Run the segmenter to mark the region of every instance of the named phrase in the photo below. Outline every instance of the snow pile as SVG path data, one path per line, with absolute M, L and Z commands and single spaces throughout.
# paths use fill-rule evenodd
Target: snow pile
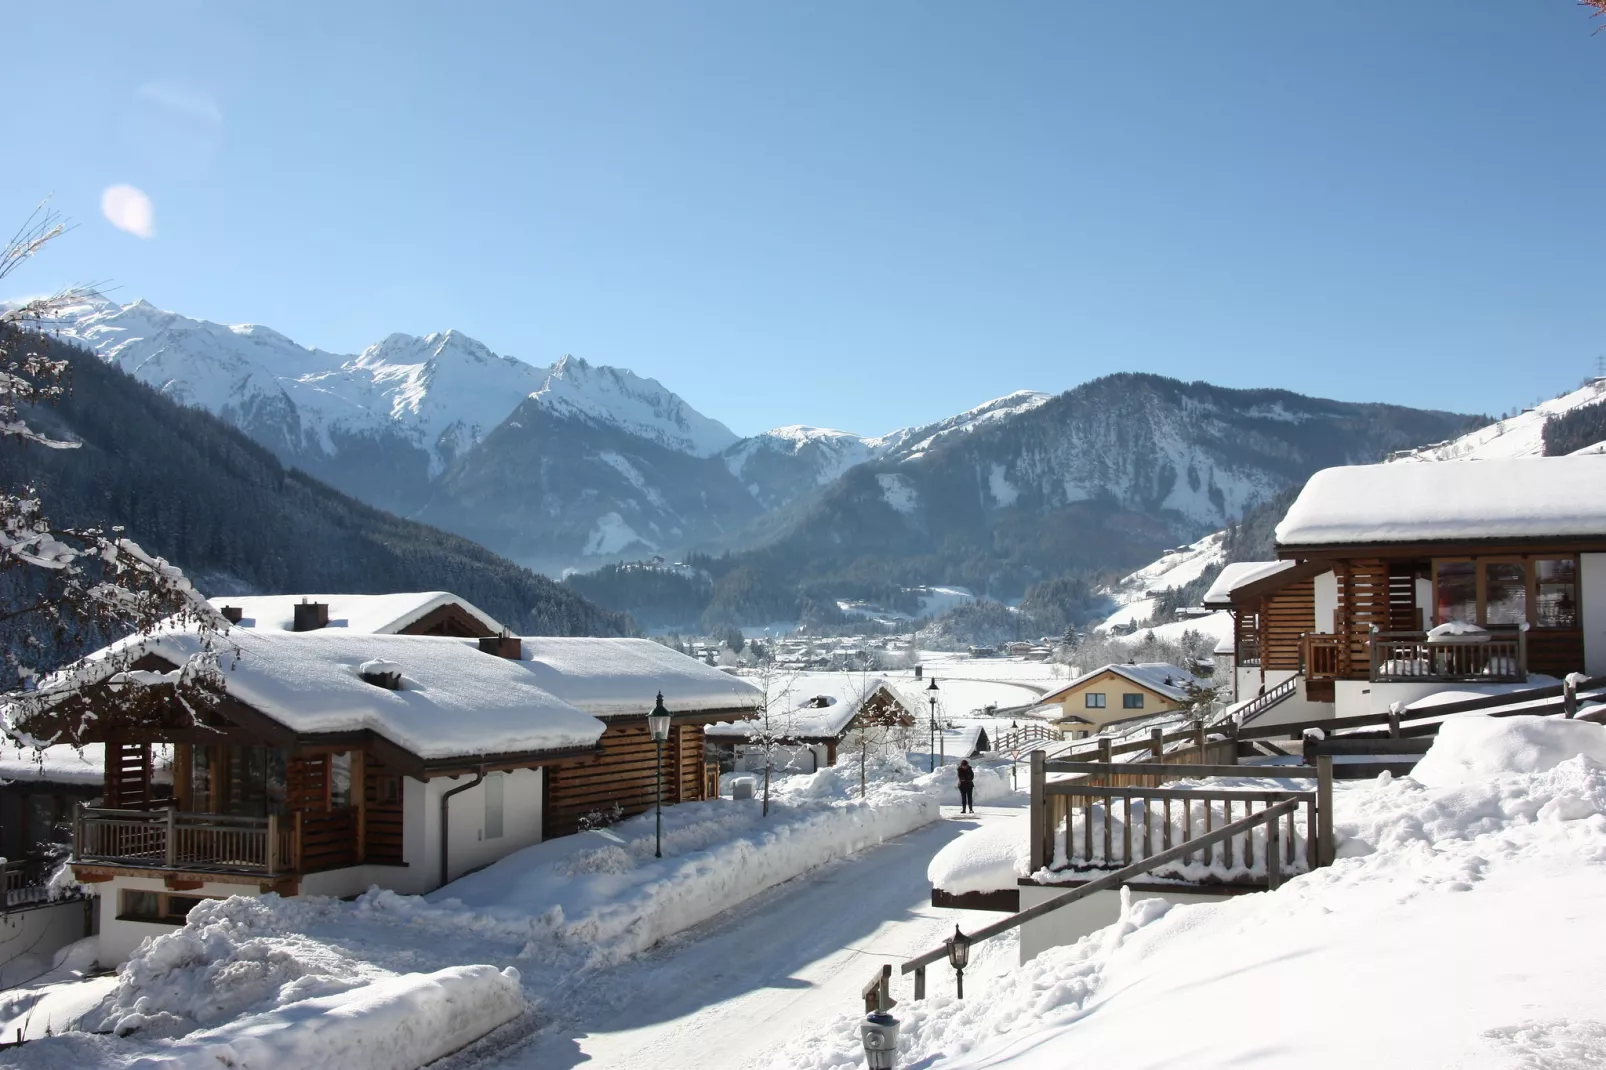
M 1606 766 L 1606 727 L 1592 722 L 1526 715 L 1499 717 L 1465 714 L 1444 720 L 1432 746 L 1414 768 L 1411 778 L 1423 784 L 1436 787 L 1478 784 L 1505 772 L 1544 773 L 1581 754 Z
M 1525 726 L 1443 736 L 1441 761 L 1483 771 L 1475 780 L 1446 786 L 1400 777 L 1338 784 L 1335 795 L 1339 858 L 1333 866 L 1295 878 L 1278 891 L 1171 908 L 1154 899 L 1125 903 L 1118 923 L 1019 967 L 1007 938 L 976 945 L 963 1004 L 950 999 L 948 978 L 937 974 L 928 1001 L 903 1003 L 893 1012 L 904 1022 L 898 1064 L 933 1070 L 1057 1070 L 1068 1062 L 1098 1066 L 1283 1067 L 1341 1070 L 1382 1061 L 1389 1066 L 1454 1066 L 1470 1070 L 1528 1067 L 1574 1070 L 1606 1064 L 1606 1019 L 1598 993 L 1599 945 L 1606 937 L 1606 770 L 1592 757 L 1599 742 L 1562 719 L 1531 719 Z M 845 1015 L 829 1028 L 794 1040 L 759 1063 L 769 1070 L 862 1066 L 856 1016 Z M 1312 1029 L 1311 1007 L 1321 1007 L 1321 1026 Z M 1254 1008 L 1237 1019 L 1221 1008 Z
M 24 1050 L 25 1065 L 49 1065 L 49 1060 L 64 1056 L 64 1065 L 115 1065 L 137 1070 L 277 1070 L 284 1067 L 341 1067 L 345 1070 L 414 1070 L 467 1046 L 525 1012 L 518 971 L 474 964 L 427 973 L 387 977 L 333 994 L 281 1000 L 274 1006 L 174 1040 L 153 1039 L 144 1030 L 135 1041 L 114 1042 L 74 1034 L 37 1041 Z
M 1030 873 L 1030 816 L 1028 812 L 1012 819 L 983 825 L 966 833 L 943 847 L 932 859 L 926 875 L 934 889 L 956 894 L 1014 889 L 1019 878 Z

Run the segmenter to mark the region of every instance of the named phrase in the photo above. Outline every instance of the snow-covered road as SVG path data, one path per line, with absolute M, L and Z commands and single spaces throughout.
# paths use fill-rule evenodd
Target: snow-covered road
M 743 1070 L 772 1045 L 857 1006 L 860 989 L 882 963 L 896 964 L 941 942 L 956 922 L 968 930 L 998 919 L 1000 914 L 933 909 L 926 874 L 927 863 L 941 847 L 979 822 L 1002 820 L 1019 813 L 1019 808 L 982 806 L 976 819 L 959 819 L 956 808 L 944 807 L 944 820 L 780 886 L 668 942 L 639 960 L 587 977 L 542 1010 L 554 1020 L 535 1037 L 481 1065 L 490 1070 L 562 1070 L 584 1064 L 591 1070 L 628 1067 L 650 1070 Z M 908 980 L 894 975 L 894 997 L 908 998 Z M 932 977 L 933 993 L 944 990 L 952 979 L 939 972 Z

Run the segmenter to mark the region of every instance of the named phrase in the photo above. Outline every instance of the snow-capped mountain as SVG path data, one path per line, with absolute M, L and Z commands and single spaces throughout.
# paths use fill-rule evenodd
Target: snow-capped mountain
M 704 416 L 654 379 L 644 379 L 626 370 L 590 364 L 578 358 L 566 355 L 552 366 L 541 388 L 531 395 L 533 401 L 556 416 L 583 420 L 638 436 L 675 451 L 701 457 L 712 456 L 736 442 L 738 437 L 719 421 Z
M 1052 395 L 1030 391 L 1018 391 L 940 421 L 899 429 L 880 436 L 866 437 L 839 430 L 801 425 L 783 426 L 739 442 L 722 453 L 727 467 L 767 509 L 779 508 L 818 487 L 827 485 L 858 464 L 890 458 L 905 460 L 917 458 L 938 441 L 1023 413 L 1049 401 Z

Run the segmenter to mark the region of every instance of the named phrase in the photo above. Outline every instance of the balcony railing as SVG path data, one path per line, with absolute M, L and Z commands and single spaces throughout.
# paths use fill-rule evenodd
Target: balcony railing
M 1258 638 L 1245 637 L 1238 640 L 1236 652 L 1237 658 L 1236 664 L 1240 667 L 1255 667 L 1260 665 L 1261 657 L 1260 643 Z
M 298 867 L 295 825 L 274 815 L 263 818 L 231 815 L 182 813 L 176 810 L 141 811 L 82 807 L 77 815 L 74 833 L 74 860 L 81 863 L 99 863 L 138 868 L 181 871 L 244 873 L 272 876 L 295 871 Z
M 1322 680 L 1335 679 L 1339 676 L 1340 654 L 1342 637 L 1334 634 L 1316 633 L 1309 633 L 1304 636 L 1305 645 L 1304 656 L 1304 669 L 1307 680 Z
M 1526 633 L 1519 628 L 1505 631 L 1490 631 L 1476 641 L 1457 636 L 1454 640 L 1430 641 L 1424 633 L 1395 633 L 1373 632 L 1369 638 L 1372 682 L 1526 682 Z

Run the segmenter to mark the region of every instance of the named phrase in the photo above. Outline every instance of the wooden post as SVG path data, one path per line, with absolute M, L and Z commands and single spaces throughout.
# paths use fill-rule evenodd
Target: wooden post
M 1153 754 L 1153 761 L 1157 763 L 1163 763 L 1165 750 L 1163 729 L 1157 727 L 1150 730 L 1151 747 Z
M 1329 866 L 1334 861 L 1334 837 L 1332 807 L 1333 803 L 1333 759 L 1331 755 L 1318 755 L 1316 759 L 1318 774 L 1317 805 L 1318 865 Z
M 1239 724 L 1235 721 L 1230 721 L 1226 727 L 1229 742 L 1228 751 L 1230 760 L 1221 764 L 1229 764 L 1234 765 L 1239 764 Z
M 176 824 L 177 808 L 171 806 L 166 810 L 165 829 L 165 865 L 170 868 L 174 867 L 176 860 Z
M 1109 763 L 1113 761 L 1112 746 L 1112 740 L 1107 736 L 1101 736 L 1098 741 L 1098 756 L 1096 760 L 1103 763 Z
M 303 829 L 303 823 L 304 811 L 294 811 L 293 818 L 291 853 L 290 861 L 292 869 L 298 873 L 302 871 Z
M 73 840 L 73 859 L 81 859 L 83 855 L 85 804 L 81 801 L 75 804 L 74 809 Z
M 1046 766 L 1046 752 L 1040 749 L 1030 752 L 1030 800 L 1029 805 L 1030 864 L 1033 873 L 1049 865 L 1049 848 L 1048 841 L 1053 831 L 1047 824 Z M 923 980 L 923 974 L 916 982 Z
M 1388 711 L 1389 739 L 1401 739 L 1401 706 L 1399 702 L 1390 703 Z
M 271 876 L 277 875 L 279 862 L 278 855 L 278 814 L 269 812 L 267 819 L 265 854 L 265 863 L 267 874 Z
M 1200 764 L 1206 764 L 1204 753 L 1207 739 L 1205 725 L 1203 718 L 1194 722 L 1194 744 L 1198 752 L 1195 760 Z
M 926 985 L 925 966 L 920 966 L 915 969 L 914 974 L 914 999 L 919 1000 L 925 999 L 926 995 Z
M 1276 817 L 1266 821 L 1267 837 L 1266 859 L 1268 890 L 1276 891 L 1282 882 L 1281 867 L 1280 821 Z
M 1563 682 L 1563 700 L 1564 718 L 1571 719 L 1576 717 L 1578 708 L 1575 677 L 1569 673 Z

